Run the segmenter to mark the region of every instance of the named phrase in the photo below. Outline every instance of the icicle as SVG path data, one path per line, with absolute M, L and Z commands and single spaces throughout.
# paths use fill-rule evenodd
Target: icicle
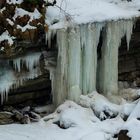
M 51 41 L 54 37 L 56 35 L 57 31 L 55 29 L 53 30 L 48 30 L 48 32 L 46 34 L 46 42 L 48 43 L 46 43 L 48 46 L 48 48 L 51 48 Z
M 15 81 L 16 80 L 14 75 L 12 71 L 10 70 L 6 70 L 6 68 L 2 69 L 4 70 L 1 69 L 2 72 L 3 70 L 3 74 L 1 75 L 0 76 L 0 90 L 1 100 L 1 104 L 8 99 L 8 94 L 10 89 Z
M 58 52 L 57 65 L 56 70 L 50 69 L 49 68 L 50 72 L 52 84 L 52 90 L 53 94 L 54 102 L 57 105 L 61 103 L 67 98 L 75 101 L 78 102 L 79 98 L 79 97 L 82 93 L 86 94 L 91 91 L 95 90 L 96 84 L 96 78 L 97 56 L 97 48 L 99 40 L 101 30 L 103 25 L 101 24 L 88 24 L 84 25 L 83 23 L 83 25 L 72 27 L 67 28 L 69 29 L 65 29 L 57 30 L 57 40 Z
M 81 85 L 82 79 L 82 58 L 81 60 L 82 56 L 82 48 L 80 38 L 80 27 L 78 26 L 70 28 L 69 29 L 68 37 L 70 41 L 68 45 L 69 46 L 68 49 L 68 57 L 67 55 L 68 59 L 68 99 L 74 99 L 72 100 L 77 101 L 77 99 L 80 99 L 76 97 L 79 96 L 80 96 L 81 92 L 80 94 L 82 83 Z M 78 91 L 78 93 L 75 92 Z M 76 91 L 73 90 L 75 89 Z
M 120 45 L 122 37 L 125 35 L 127 36 L 127 43 L 129 44 L 130 39 L 132 31 L 133 26 L 132 21 L 126 21 L 120 20 L 122 21 L 114 21 L 107 23 L 106 28 L 106 30 L 104 34 L 104 39 L 102 49 L 102 58 L 99 62 L 99 71 L 100 69 L 99 76 L 99 89 L 101 93 L 108 94 L 117 93 L 118 89 L 118 49 Z
M 50 69 L 50 73 L 52 84 L 53 102 L 54 100 L 55 105 L 57 105 L 63 102 L 67 97 L 67 75 L 68 59 L 68 45 L 67 34 L 67 30 L 63 29 L 62 30 L 58 30 L 57 33 L 57 38 L 58 50 L 57 63 L 56 70 L 52 69 Z
M 96 77 L 97 61 L 97 47 L 99 42 L 100 34 L 103 24 L 99 23 L 92 23 L 94 24 L 89 24 L 81 26 L 81 38 L 83 46 L 83 52 L 82 56 L 83 64 L 82 62 L 83 69 L 82 67 L 83 85 L 82 83 L 83 94 L 87 94 L 95 90 L 96 90 Z M 84 43 L 83 41 L 84 39 Z
M 128 20 L 130 21 L 125 21 L 126 23 L 126 34 L 127 46 L 127 50 L 129 50 L 129 45 L 131 37 L 133 31 L 134 21 L 132 20 Z
M 25 56 L 17 58 L 13 60 L 12 59 L 15 71 L 16 69 L 16 72 L 20 73 L 17 77 L 13 70 L 9 67 L 9 64 L 11 60 L 9 62 L 1 60 L 0 62 L 1 64 L 0 73 L 1 71 L 0 78 L 0 87 L 1 103 L 2 103 L 8 99 L 8 94 L 10 89 L 15 88 L 17 88 L 24 83 L 24 81 L 28 80 L 29 79 L 33 79 L 37 77 L 41 74 L 40 68 L 38 67 L 39 63 L 39 59 L 41 54 L 40 52 L 35 52 L 37 53 L 28 54 Z M 25 63 L 27 68 L 28 68 L 28 72 L 24 71 L 22 74 L 23 62 Z
M 33 79 L 39 75 L 40 73 L 40 71 L 37 66 L 39 65 L 39 60 L 41 53 L 39 52 L 33 52 L 35 53 L 31 53 L 21 57 L 17 58 L 13 60 L 13 64 L 16 71 L 17 69 L 17 72 L 21 73 L 23 68 L 23 63 L 25 64 L 27 69 L 28 69 L 28 72 L 25 72 L 25 74 L 21 74 L 20 78 L 18 79 L 22 78 L 23 79 Z

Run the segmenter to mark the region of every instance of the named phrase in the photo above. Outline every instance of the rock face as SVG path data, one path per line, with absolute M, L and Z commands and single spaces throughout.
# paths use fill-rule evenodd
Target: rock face
M 14 105 L 19 104 L 30 105 L 43 104 L 50 100 L 51 87 L 49 77 L 49 73 L 44 70 L 44 61 L 40 56 L 38 65 L 32 63 L 36 63 L 36 58 L 34 62 L 33 61 L 31 56 L 23 57 L 29 53 L 37 52 L 41 53 L 45 46 L 45 32 L 47 29 L 47 25 L 44 24 L 45 20 L 44 16 L 46 8 L 44 6 L 43 0 L 38 1 L 38 3 L 29 2 L 25 0 L 20 3 L 18 0 L 13 3 L 11 1 L 1 0 L 0 3 L 0 64 L 4 64 L 0 66 L 0 76 L 4 75 L 2 71 L 5 71 L 8 69 L 12 72 L 17 79 L 21 80 L 20 77 L 22 77 L 23 83 L 15 88 L 13 87 L 17 85 L 12 85 L 12 89 L 10 86 L 8 101 L 3 102 L 4 105 Z M 35 74 L 37 69 L 40 69 L 40 73 L 32 79 L 31 73 Z M 26 67 L 25 64 L 28 58 L 30 59 Z M 30 73 L 31 69 L 31 64 L 33 72 Z M 17 69 L 21 66 L 22 70 Z M 1 95 L 1 101 L 3 100 Z M 8 75 L 7 72 L 4 73 Z M 22 58 L 21 60 L 18 58 Z M 26 75 L 30 75 L 29 77 Z
M 22 53 L 25 53 L 27 48 L 39 46 L 43 46 L 44 42 L 45 44 L 44 36 L 44 32 L 45 28 L 46 28 L 44 16 L 45 12 L 45 7 L 43 7 L 43 3 L 40 2 L 38 6 L 38 4 L 27 3 L 29 2 L 24 1 L 20 3 L 17 0 L 17 4 L 13 3 L 5 2 L 7 1 L 3 0 L 0 3 L 0 37 L 3 39 L 0 39 L 0 49 L 3 51 L 0 51 L 0 56 L 3 57 L 12 57 L 18 55 Z M 5 33 L 8 33 L 4 36 L 5 35 L 2 36 L 3 33 L 7 32 Z
M 125 39 L 123 39 L 119 50 L 119 65 L 118 63 L 119 69 L 119 81 L 125 81 L 123 82 L 127 81 L 128 82 L 128 86 L 133 87 L 140 87 L 140 37 L 139 39 L 140 33 L 140 18 L 139 18 L 136 23 L 136 25 L 133 32 L 130 44 L 130 47 L 128 51 L 127 50 L 127 45 Z
M 128 131 L 126 130 L 121 130 L 118 135 L 118 140 L 131 140 L 131 138 L 127 136 Z

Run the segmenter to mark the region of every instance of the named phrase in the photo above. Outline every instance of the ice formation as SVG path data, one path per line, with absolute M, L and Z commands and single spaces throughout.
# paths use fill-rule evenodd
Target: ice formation
M 71 27 L 60 29 L 50 29 L 47 34 L 47 38 L 49 47 L 51 47 L 51 41 L 55 34 L 57 39 L 58 55 L 57 62 L 57 66 L 55 70 L 50 69 L 52 85 L 52 90 L 54 103 L 57 105 L 61 103 L 66 99 L 71 99 L 77 102 L 81 94 L 87 94 L 95 90 L 97 90 L 105 94 L 113 93 L 117 93 L 118 87 L 118 49 L 120 45 L 122 37 L 126 36 L 128 48 L 133 28 L 134 20 L 120 20 L 118 21 L 113 21 L 98 23 L 92 23 L 76 25 Z M 97 62 L 97 49 L 101 34 L 101 30 L 103 35 L 103 42 L 101 48 L 101 57 Z
M 41 73 L 39 66 L 39 62 L 41 54 L 40 52 L 33 52 L 35 53 L 30 53 L 26 55 L 12 60 L 13 62 L 13 66 L 15 71 L 19 73 L 20 73 L 20 75 L 16 77 L 21 84 L 22 84 L 22 82 L 27 80 L 28 79 L 33 79 L 39 76 Z
M 103 93 L 107 94 L 114 93 L 118 93 L 118 49 L 120 45 L 122 37 L 126 36 L 127 44 L 129 48 L 129 44 L 131 37 L 133 26 L 133 20 L 129 20 L 125 21 L 126 20 L 119 20 L 121 21 L 112 22 L 108 22 L 105 26 L 105 30 L 103 39 L 102 52 L 102 57 L 99 61 L 99 76 L 98 83 L 99 87 L 98 87 L 100 92 Z
M 0 71 L 0 87 L 1 103 L 8 99 L 8 94 L 10 89 L 17 88 L 25 82 L 23 81 L 25 81 L 29 79 L 33 79 L 39 76 L 41 73 L 39 66 L 39 61 L 41 53 L 39 52 L 33 52 L 35 53 L 30 53 L 24 56 L 10 60 L 1 60 L 0 63 L 1 64 Z M 10 66 L 11 62 L 13 63 L 13 67 Z
M 7 68 L 5 67 L 1 67 L 0 70 L 0 82 L 1 80 L 0 84 L 0 88 L 1 102 L 1 103 L 5 102 L 3 101 L 8 99 L 8 93 L 10 89 L 13 84 L 13 83 L 16 79 L 15 80 L 14 74 L 11 70 L 7 70 Z

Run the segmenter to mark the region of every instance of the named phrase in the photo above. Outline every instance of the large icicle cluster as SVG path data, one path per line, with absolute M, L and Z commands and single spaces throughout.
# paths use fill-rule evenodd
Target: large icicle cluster
M 61 103 L 66 99 L 70 99 L 78 102 L 80 94 L 87 94 L 97 89 L 103 93 L 107 94 L 110 93 L 117 93 L 118 83 L 118 49 L 120 45 L 122 37 L 126 35 L 127 43 L 129 47 L 129 44 L 133 27 L 133 20 L 121 20 L 119 21 L 113 21 L 101 23 L 93 23 L 77 25 L 73 27 L 70 27 L 56 30 L 50 29 L 47 34 L 47 38 L 49 47 L 50 47 L 52 38 L 53 38 L 55 33 L 57 37 L 58 55 L 57 62 L 57 66 L 55 70 L 50 69 L 52 84 L 52 90 L 54 102 L 57 105 Z M 97 46 L 99 45 L 99 41 L 101 34 L 101 30 L 103 35 L 103 42 L 101 48 L 101 58 L 97 62 Z
M 24 56 L 10 60 L 6 61 L 7 60 L 1 60 L 0 63 L 1 64 L 0 71 L 0 87 L 1 103 L 3 103 L 3 101 L 8 99 L 8 94 L 10 89 L 17 88 L 24 83 L 24 81 L 38 77 L 41 73 L 39 65 L 39 62 L 41 53 L 39 52 L 33 52 L 35 53 L 30 53 Z M 12 61 L 13 65 L 13 69 L 10 65 Z
M 107 94 L 118 93 L 118 49 L 120 45 L 122 37 L 126 36 L 126 37 L 128 48 L 129 50 L 129 44 L 131 37 L 133 26 L 133 21 L 131 20 L 126 21 L 124 20 L 119 20 L 121 21 L 111 22 L 110 22 L 105 25 L 105 29 L 103 42 L 102 49 L 102 57 L 98 64 L 99 74 L 98 87 L 100 92 L 103 93 Z

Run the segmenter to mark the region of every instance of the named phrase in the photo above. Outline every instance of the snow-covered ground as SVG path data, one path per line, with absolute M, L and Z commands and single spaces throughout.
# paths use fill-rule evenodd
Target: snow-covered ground
M 138 11 L 140 8 L 140 1 L 138 0 L 132 0 L 132 2 L 127 2 L 127 0 L 75 0 L 57 0 L 57 2 L 55 6 L 51 7 L 51 6 L 47 8 L 46 18 L 47 17 L 46 23 L 50 25 L 53 25 L 52 28 L 61 28 L 66 26 L 70 24 L 77 24 L 93 22 L 100 22 L 108 20 L 128 19 L 131 19 L 129 18 L 140 16 L 140 12 Z
M 124 102 L 119 105 L 111 103 L 108 99 L 101 95 L 96 92 L 94 92 L 86 96 L 81 96 L 80 102 L 81 106 L 71 101 L 67 101 L 63 104 L 58 107 L 55 112 L 41 119 L 40 122 L 31 124 L 23 125 L 18 124 L 6 125 L 0 126 L 0 140 L 57 140 L 112 140 L 116 139 L 112 137 L 116 134 L 121 130 L 129 130 L 128 135 L 134 140 L 139 140 L 140 136 L 140 121 L 136 119 L 140 116 L 139 112 L 140 108 L 140 102 L 139 100 L 129 103 Z M 123 121 L 123 117 L 127 115 L 129 116 L 127 121 Z M 108 113 L 110 115 L 107 115 L 107 111 Z

